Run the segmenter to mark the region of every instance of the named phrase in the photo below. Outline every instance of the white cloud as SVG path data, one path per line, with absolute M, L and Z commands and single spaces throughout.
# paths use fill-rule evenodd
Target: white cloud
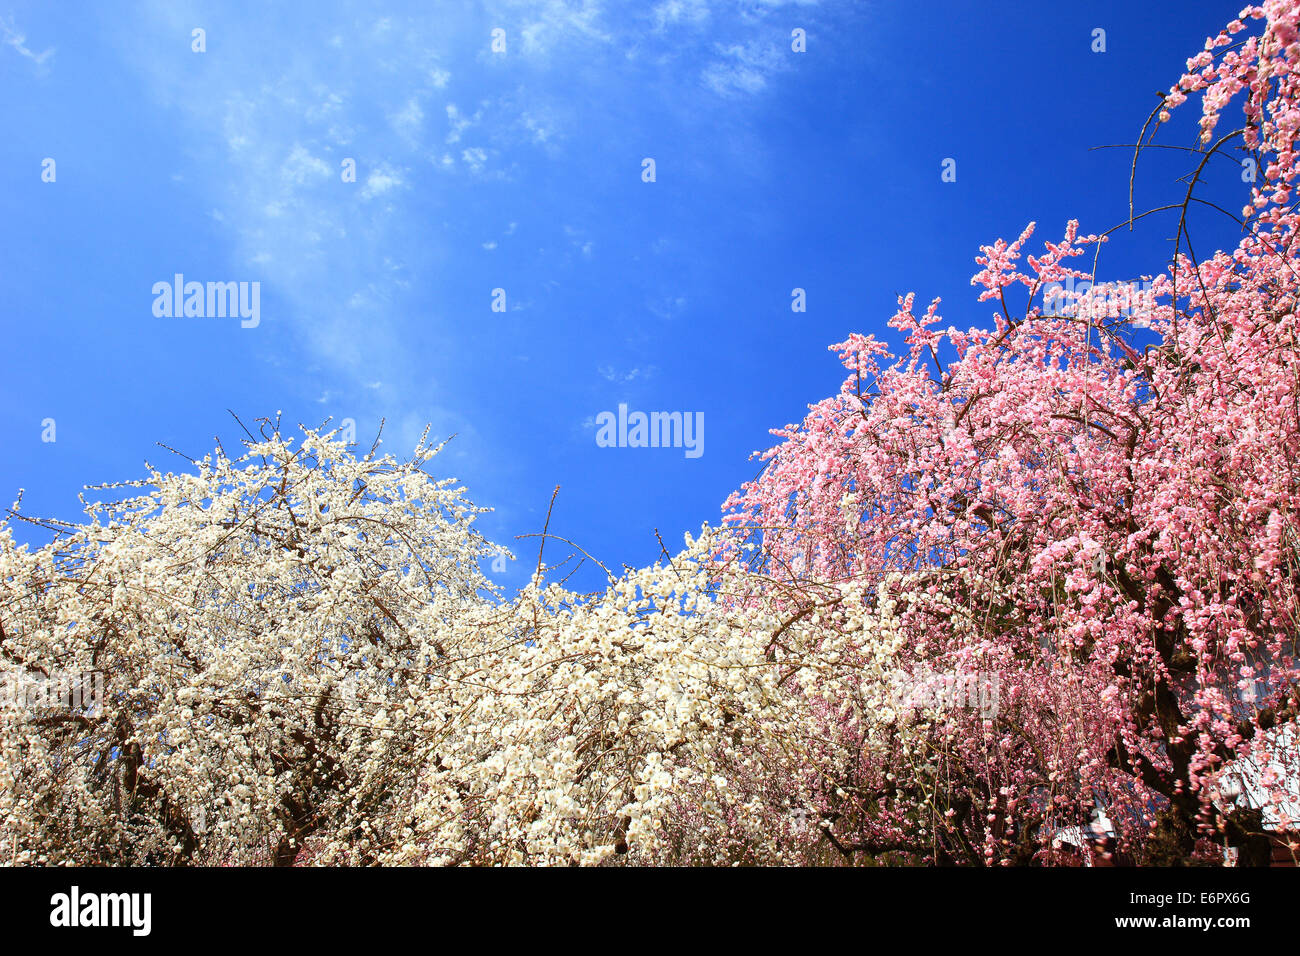
M 22 56 L 30 60 L 39 67 L 43 66 L 55 51 L 51 46 L 38 54 L 26 45 L 27 36 L 17 29 L 12 19 L 0 19 L 0 33 L 3 37 L 3 42 Z
M 710 12 L 707 0 L 666 0 L 654 8 L 653 13 L 658 31 L 668 26 L 683 23 L 697 26 L 708 20 Z
M 487 157 L 485 150 L 479 147 L 474 147 L 463 150 L 462 154 L 462 158 L 470 167 L 473 172 L 481 172 L 485 165 Z
M 521 118 L 522 125 L 530 132 L 535 143 L 545 144 L 554 133 L 547 123 L 531 113 L 525 112 Z
M 308 107 L 304 114 L 307 119 L 313 122 L 322 120 L 338 113 L 344 105 L 344 99 L 337 93 L 330 93 L 327 97 L 315 106 Z
M 732 97 L 738 94 L 756 94 L 766 87 L 768 76 L 787 66 L 778 48 L 772 45 L 750 41 L 743 44 L 719 45 L 715 48 L 719 58 L 704 69 L 700 77 L 705 85 L 721 96 Z
M 625 370 L 619 370 L 609 364 L 598 366 L 598 373 L 607 381 L 618 384 L 629 384 L 639 379 L 644 380 L 652 377 L 657 371 L 657 367 L 652 365 L 644 368 L 636 367 Z
M 685 296 L 668 296 L 657 301 L 647 302 L 646 307 L 653 315 L 662 320 L 670 320 L 676 317 L 684 308 L 686 304 Z
M 369 199 L 388 192 L 393 189 L 405 185 L 400 172 L 382 163 L 369 173 L 361 192 L 362 198 Z
M 313 179 L 318 180 L 326 178 L 330 175 L 331 169 L 324 161 L 314 156 L 303 146 L 296 144 L 289 156 L 282 165 L 281 172 L 286 181 L 302 186 Z
M 525 24 L 519 31 L 521 51 L 531 56 L 545 56 L 563 41 L 593 40 L 608 43 L 613 37 L 599 25 L 603 8 L 602 0 L 511 0 L 503 5 L 504 19 L 516 21 L 527 18 Z
M 393 114 L 390 118 L 393 127 L 398 133 L 411 140 L 418 138 L 425 114 L 416 98 L 410 97 L 401 110 Z
M 450 145 L 459 142 L 463 132 L 481 119 L 482 110 L 477 111 L 473 117 L 466 117 L 454 103 L 448 103 L 446 109 L 449 125 L 449 131 L 444 142 Z

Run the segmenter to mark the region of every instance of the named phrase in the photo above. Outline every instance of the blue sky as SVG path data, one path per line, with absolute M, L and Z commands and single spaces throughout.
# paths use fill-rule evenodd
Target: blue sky
M 840 366 L 826 347 L 856 330 L 886 336 L 897 293 L 944 297 L 941 313 L 961 328 L 992 321 L 969 283 L 979 245 L 1039 222 L 1038 239 L 1059 237 L 1069 217 L 1099 233 L 1125 218 L 1130 153 L 1089 147 L 1132 141 L 1161 90 L 1238 7 L 1204 2 L 1053 4 L 675 0 L 642 3 L 497 0 L 476 3 L 104 4 L 0 3 L 0 247 L 6 316 L 0 382 L 0 495 L 26 488 L 25 512 L 72 519 L 81 485 L 140 476 L 144 459 L 178 471 L 185 463 L 154 445 L 158 440 L 196 457 L 240 435 L 226 408 L 249 420 L 281 410 L 289 422 L 353 419 L 366 448 L 383 416 L 387 451 L 407 452 L 427 421 L 437 436 L 458 435 L 433 470 L 464 480 L 477 503 L 495 508 L 482 528 L 521 556 L 499 579 L 510 588 L 527 580 L 536 547 L 512 536 L 540 530 L 553 486 L 562 485 L 551 527 L 613 567 L 654 560 L 658 527 L 671 548 L 704 521 L 717 523 L 721 501 L 758 468 L 748 455 L 840 383 Z M 704 450 L 597 447 L 594 418 L 623 402 L 631 409 L 704 413 Z M 260 282 L 260 320 L 154 316 L 152 286 L 178 273 L 190 280 Z M 1101 279 L 1131 279 L 1166 260 L 1174 222 L 1167 219 L 1115 241 L 1102 257 Z M 1151 154 L 1138 172 L 1138 208 L 1179 199 L 1185 156 Z M 1234 227 L 1207 219 L 1197 253 L 1234 239 Z M 1190 145 L 1190 123 L 1177 123 L 1161 141 Z M 791 312 L 793 288 L 806 289 L 807 312 Z M 957 182 L 941 182 L 943 159 L 956 159 Z M 806 53 L 790 49 L 793 29 L 806 30 Z M 1106 52 L 1091 51 L 1093 29 L 1106 30 Z M 642 181 L 644 158 L 655 159 L 656 182 Z M 492 311 L 493 289 L 505 289 L 506 311 Z M 55 182 L 41 181 L 44 159 L 55 160 Z M 54 419 L 56 441 L 42 441 L 43 420 Z M 355 161 L 357 182 L 343 182 L 344 161 Z M 206 51 L 193 52 L 193 29 L 203 29 Z M 504 30 L 505 52 L 493 52 L 493 30 Z

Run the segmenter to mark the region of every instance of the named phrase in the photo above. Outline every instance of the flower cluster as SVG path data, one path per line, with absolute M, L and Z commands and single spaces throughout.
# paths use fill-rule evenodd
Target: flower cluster
M 905 639 L 904 662 L 977 657 L 1000 673 L 1001 706 L 993 722 L 943 725 L 929 739 L 948 779 L 962 780 L 936 837 L 933 858 L 1022 861 L 1047 829 L 1086 823 L 1098 804 L 1116 821 L 1119 850 L 1141 857 L 1155 833 L 1175 833 L 1178 855 L 1202 853 L 1204 841 L 1238 841 L 1243 818 L 1293 825 L 1298 769 L 1293 735 L 1272 732 L 1296 717 L 1300 594 L 1300 364 L 1294 307 L 1300 288 L 1290 187 L 1299 169 L 1294 143 L 1300 107 L 1296 3 L 1279 0 L 1241 14 L 1264 22 L 1262 34 L 1231 48 L 1237 20 L 1193 61 L 1165 109 L 1203 92 L 1206 144 L 1226 103 L 1244 89 L 1246 123 L 1236 135 L 1264 164 L 1238 248 L 1201 261 L 1182 253 L 1150 286 L 1150 297 L 1133 321 L 1105 322 L 1093 302 L 1108 291 L 1069 263 L 1099 241 L 1070 223 L 1063 239 L 1019 265 L 1034 229 L 984 248 L 972 284 L 999 307 L 993 329 L 944 327 L 936 301 L 918 318 L 909 294 L 892 321 L 909 348 L 897 357 L 873 338 L 856 335 L 835 346 L 849 373 L 838 395 L 812 406 L 804 422 L 778 430 L 763 473 L 730 499 L 729 525 L 754 547 L 761 567 L 798 580 L 901 580 L 911 593 L 898 612 Z M 1215 781 L 1252 763 L 1274 768 L 1255 780 L 1253 806 L 1224 805 Z M 882 803 L 911 823 L 925 813 L 930 795 L 893 793 Z M 875 794 L 882 787 L 878 772 L 860 784 Z M 1142 349 L 1132 327 L 1151 330 Z M 1055 302 L 1038 305 L 1046 287 Z

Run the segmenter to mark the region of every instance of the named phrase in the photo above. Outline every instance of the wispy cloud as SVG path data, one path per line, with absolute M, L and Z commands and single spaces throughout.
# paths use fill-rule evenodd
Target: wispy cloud
M 563 263 L 591 271 L 601 258 L 614 255 L 619 243 L 577 208 L 567 231 L 562 220 L 511 220 L 460 239 L 443 238 L 479 214 L 475 204 L 558 165 L 590 158 L 590 150 L 645 135 L 624 107 L 647 87 L 662 91 L 669 106 L 691 104 L 684 121 L 691 130 L 726 127 L 718 141 L 735 145 L 738 100 L 761 95 L 785 67 L 781 44 L 789 29 L 771 0 L 666 0 L 645 11 L 593 0 L 491 0 L 428 6 L 397 3 L 381 19 L 349 7 L 332 7 L 288 39 L 270 14 L 233 16 L 180 0 L 155 0 L 142 24 L 116 27 L 123 61 L 142 74 L 158 106 L 179 120 L 195 161 L 182 171 L 185 184 L 216 210 L 212 222 L 231 239 L 238 274 L 261 280 L 280 311 L 263 327 L 282 330 L 316 372 L 311 396 L 379 409 L 381 399 L 403 403 L 402 421 L 434 420 L 436 430 L 466 432 L 464 411 L 475 399 L 459 395 L 428 403 L 434 373 L 409 346 L 411 316 L 420 314 L 422 331 L 454 351 L 458 324 L 428 303 L 455 296 L 467 251 L 511 269 L 532 269 L 528 256 L 562 248 Z M 541 278 L 531 288 L 510 288 L 509 313 L 526 311 L 548 294 Z M 626 385 L 654 374 L 653 367 L 631 362 L 629 368 L 601 367 L 605 380 Z M 38 64 L 53 53 L 34 54 L 12 25 L 1 24 L 5 43 Z M 195 55 L 184 41 L 194 23 L 204 23 L 211 53 Z M 505 28 L 510 51 L 502 58 L 490 52 L 490 30 Z M 669 317 L 682 309 L 670 297 L 651 309 Z M 699 98 L 700 84 L 719 96 L 712 106 Z M 352 164 L 355 182 L 341 174 Z
M 618 369 L 611 365 L 606 364 L 598 367 L 598 372 L 606 381 L 618 384 L 629 384 L 638 380 L 645 380 L 653 377 L 658 370 L 656 366 L 636 367 L 628 369 Z
M 361 192 L 362 198 L 369 199 L 382 195 L 395 188 L 403 186 L 404 182 L 400 171 L 383 163 L 381 163 L 365 176 L 365 184 Z
M 27 37 L 15 25 L 12 18 L 0 18 L 0 35 L 6 45 L 25 58 L 31 60 L 37 67 L 43 67 L 46 62 L 55 52 L 53 46 L 38 53 L 27 46 Z
M 653 7 L 653 16 L 657 30 L 681 24 L 702 25 L 710 18 L 711 10 L 707 0 L 666 0 Z
M 521 50 L 525 55 L 537 57 L 549 55 L 557 48 L 571 44 L 592 41 L 606 43 L 612 40 L 613 34 L 604 21 L 604 3 L 600 0 L 501 0 L 488 6 L 492 16 L 501 23 L 522 24 L 517 27 Z
M 463 115 L 455 103 L 448 103 L 445 108 L 449 127 L 445 142 L 450 145 L 458 143 L 464 131 L 474 125 L 481 118 L 482 112 L 478 112 L 471 117 Z
M 782 49 L 772 42 L 751 41 L 744 44 L 718 45 L 715 49 L 718 58 L 701 72 L 702 83 L 716 93 L 725 97 L 732 97 L 743 94 L 752 95 L 760 92 L 766 87 L 769 76 L 786 67 L 786 58 Z
M 409 141 L 418 141 L 424 118 L 424 112 L 417 97 L 412 96 L 403 104 L 402 108 L 390 116 L 390 121 L 397 132 Z

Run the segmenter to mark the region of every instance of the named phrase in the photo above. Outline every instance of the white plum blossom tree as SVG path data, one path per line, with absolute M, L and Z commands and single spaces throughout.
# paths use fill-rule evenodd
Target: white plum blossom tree
M 60 527 L 53 544 L 34 550 L 15 546 L 10 526 L 0 528 L 0 658 L 6 668 L 49 675 L 94 672 L 102 677 L 103 695 L 94 708 L 0 708 L 0 835 L 14 860 L 58 863 L 293 862 L 309 838 L 348 845 L 359 860 L 371 854 L 372 830 L 411 785 L 418 728 L 407 721 L 425 680 L 448 653 L 444 641 L 462 615 L 494 598 L 477 561 L 497 550 L 472 529 L 477 510 L 450 481 L 435 481 L 421 467 L 439 451 L 422 443 L 406 463 L 372 453 L 357 459 L 335 434 L 306 429 L 297 443 L 269 422 L 237 460 L 218 450 L 188 475 L 151 471 L 146 480 L 107 487 L 117 498 L 88 504 L 86 524 Z

